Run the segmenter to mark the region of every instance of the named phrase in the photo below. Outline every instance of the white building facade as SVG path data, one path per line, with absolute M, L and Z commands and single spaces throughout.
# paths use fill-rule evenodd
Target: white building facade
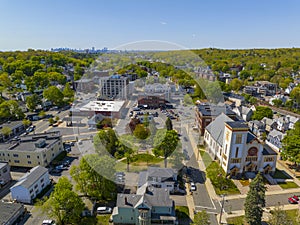
M 33 199 L 47 186 L 50 184 L 49 174 L 47 169 L 41 166 L 37 166 L 33 168 L 18 181 L 15 185 L 10 188 L 11 194 L 12 199 L 17 201 L 19 202 L 31 204 Z
M 218 161 L 225 172 L 231 176 L 235 176 L 249 172 L 261 172 L 266 174 L 275 172 L 276 165 L 277 153 L 267 146 L 263 146 L 253 133 L 251 133 L 246 123 L 239 121 L 234 121 L 224 114 L 221 114 L 210 124 L 205 128 L 204 140 L 206 144 L 208 153 L 216 160 Z

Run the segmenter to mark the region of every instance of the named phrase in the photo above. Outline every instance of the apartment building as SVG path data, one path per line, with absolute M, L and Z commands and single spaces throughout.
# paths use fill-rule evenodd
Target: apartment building
M 47 169 L 41 166 L 37 166 L 33 168 L 21 178 L 20 178 L 18 182 L 10 188 L 11 194 L 13 200 L 17 200 L 19 202 L 31 204 L 33 199 L 47 186 L 50 184 L 49 174 Z
M 99 79 L 100 93 L 100 98 L 108 100 L 109 99 L 120 99 L 125 100 L 128 98 L 129 90 L 129 81 L 128 77 L 123 76 L 119 75 L 111 75 L 113 76 L 104 77 L 100 77 Z
M 51 161 L 59 154 L 63 151 L 63 147 L 61 135 L 59 131 L 43 133 L 23 136 L 16 140 L 11 141 L 8 143 L 0 143 L 0 160 L 8 162 L 10 166 L 29 167 L 34 167 L 39 165 L 44 167 L 48 166 Z
M 0 162 L 0 187 L 11 181 L 12 177 L 11 179 L 10 168 L 10 167 L 8 163 L 6 162 Z

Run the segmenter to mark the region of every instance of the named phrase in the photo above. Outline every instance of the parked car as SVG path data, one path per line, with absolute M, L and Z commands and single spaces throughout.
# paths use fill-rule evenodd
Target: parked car
M 190 191 L 196 191 L 196 186 L 194 182 L 191 182 L 190 184 L 191 188 L 190 186 Z
M 55 221 L 53 220 L 43 220 L 43 221 L 42 225 L 55 225 Z
M 298 204 L 299 200 L 299 197 L 296 195 L 293 196 L 289 198 L 288 197 L 288 202 L 291 204 Z
M 108 207 L 98 207 L 97 210 L 97 214 L 108 214 L 112 213 L 112 208 Z
M 291 204 L 298 204 L 298 200 L 297 202 L 294 198 L 290 197 L 289 199 L 288 197 L 288 202 Z

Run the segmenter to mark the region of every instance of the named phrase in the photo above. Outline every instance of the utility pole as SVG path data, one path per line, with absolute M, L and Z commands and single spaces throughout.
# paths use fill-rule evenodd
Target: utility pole
M 222 214 L 223 212 L 225 199 L 225 195 L 223 195 L 225 194 L 221 195 L 222 199 L 221 208 L 219 220 L 219 224 L 222 224 Z

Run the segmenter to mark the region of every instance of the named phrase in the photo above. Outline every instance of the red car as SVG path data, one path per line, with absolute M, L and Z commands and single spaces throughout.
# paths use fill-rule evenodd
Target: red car
M 297 199 L 296 198 L 294 198 L 295 196 L 288 198 L 288 201 L 290 204 L 298 204 L 298 200 L 300 199 L 296 195 Z M 298 200 L 297 200 L 298 199 Z
M 296 195 L 292 196 L 292 198 L 293 198 L 297 201 L 299 201 L 299 197 Z

